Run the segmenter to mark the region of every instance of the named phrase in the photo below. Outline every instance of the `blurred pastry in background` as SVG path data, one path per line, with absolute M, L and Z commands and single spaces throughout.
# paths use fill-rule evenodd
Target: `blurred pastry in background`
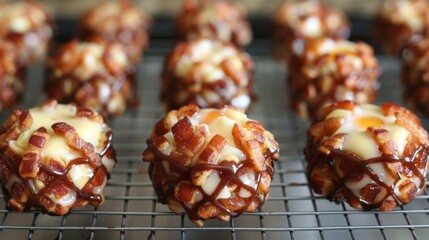
M 402 55 L 402 72 L 401 76 L 402 80 L 404 98 L 407 103 L 413 110 L 417 110 L 424 113 L 427 116 L 429 116 L 429 70 L 428 66 L 429 60 L 429 38 L 416 38 L 409 42 Z
M 429 35 L 429 2 L 425 0 L 384 0 L 376 15 L 375 20 L 375 37 L 385 52 L 394 55 L 399 55 L 408 42 L 413 36 L 420 35 Z
M 350 24 L 345 14 L 341 10 L 331 6 L 329 6 L 322 2 L 317 0 L 287 0 L 278 9 L 274 16 L 272 39 L 272 53 L 275 59 L 289 61 L 292 49 L 296 45 L 302 45 L 304 41 L 323 37 L 336 38 L 347 38 L 350 33 Z
M 193 39 L 202 37 L 207 38 L 211 38 L 219 40 L 223 42 L 229 42 L 239 47 L 247 46 L 252 41 L 252 31 L 249 23 L 246 18 L 247 14 L 245 8 L 237 3 L 225 0 L 214 1 L 192 0 L 183 0 L 183 8 L 177 20 L 177 29 L 181 39 Z
M 18 58 L 16 49 L 15 45 L 9 42 L 4 40 L 0 40 L 0 111 L 6 108 L 13 106 L 17 102 L 21 100 L 24 90 L 24 77 L 25 69 L 18 64 Z
M 316 40 L 309 41 L 303 46 L 293 48 L 291 60 L 289 64 L 288 87 L 290 102 L 292 107 L 300 117 L 304 118 L 317 119 L 323 106 L 330 103 L 342 100 L 350 100 L 359 103 L 370 103 L 374 101 L 379 86 L 378 77 L 380 73 L 380 67 L 371 47 L 363 42 L 356 43 L 342 39 L 321 38 Z
M 127 55 L 133 63 L 137 63 L 141 58 L 144 50 L 147 48 L 149 40 L 149 30 L 152 22 L 151 18 L 136 7 L 132 5 L 131 1 L 126 0 L 108 1 L 104 0 L 86 12 L 81 18 L 79 22 L 79 34 L 81 39 L 85 41 L 90 41 L 95 38 L 101 38 L 107 41 L 115 41 L 120 43 L 123 45 Z
M 161 99 L 165 105 L 167 110 L 177 109 L 182 106 L 190 103 L 194 103 L 201 107 L 219 108 L 225 105 L 231 105 L 245 110 L 249 108 L 254 97 L 253 86 L 253 78 L 254 64 L 250 56 L 230 43 L 224 43 L 217 40 L 200 38 L 186 41 L 178 42 L 169 54 L 166 59 L 162 74 Z
M 122 45 L 116 42 L 81 42 L 77 40 L 73 40 L 60 47 L 56 53 L 48 59 L 47 68 L 47 75 L 44 87 L 48 97 L 56 100 L 62 103 L 68 103 L 73 102 L 80 106 L 93 108 L 105 116 L 117 116 L 123 114 L 128 106 L 135 106 L 139 103 L 136 94 L 136 86 L 134 65 L 130 61 Z
M 10 42 L 15 45 L 19 64 L 24 66 L 28 66 L 38 61 L 45 59 L 49 50 L 52 40 L 54 30 L 52 17 L 48 10 L 43 6 L 32 0 L 28 0 L 24 1 L 4 1 L 0 3 L 0 38 Z

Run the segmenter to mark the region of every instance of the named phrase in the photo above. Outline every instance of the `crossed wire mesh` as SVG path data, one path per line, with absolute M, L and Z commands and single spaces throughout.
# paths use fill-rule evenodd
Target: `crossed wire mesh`
M 328 201 L 312 192 L 308 184 L 302 151 L 305 140 L 305 132 L 310 122 L 298 119 L 288 107 L 288 97 L 286 93 L 285 72 L 283 64 L 274 62 L 268 57 L 255 57 L 256 67 L 255 85 L 258 99 L 249 117 L 262 122 L 268 130 L 274 134 L 281 147 L 280 158 L 275 164 L 276 171 L 270 193 L 270 198 L 258 211 L 245 214 L 228 222 L 220 222 L 216 220 L 207 221 L 205 227 L 197 227 L 184 216 L 171 213 L 167 207 L 157 203 L 147 171 L 148 164 L 142 162 L 142 154 L 152 127 L 164 114 L 158 98 L 160 82 L 159 77 L 163 59 L 158 56 L 148 56 L 141 62 L 138 79 L 141 104 L 137 109 L 128 111 L 125 115 L 112 120 L 110 124 L 114 131 L 114 145 L 117 151 L 118 162 L 105 191 L 106 199 L 104 205 L 97 207 L 88 206 L 73 210 L 68 216 L 51 216 L 35 211 L 20 213 L 6 211 L 4 201 L 0 198 L 0 239 L 143 239 L 229 239 L 233 240 L 250 239 L 415 239 L 426 239 L 429 234 L 429 195 L 427 190 L 408 205 L 396 208 L 393 212 L 383 212 L 373 211 L 365 212 L 352 209 L 346 204 L 336 204 Z M 381 78 L 381 87 L 378 97 L 377 103 L 389 101 L 398 103 L 403 105 L 399 80 L 400 63 L 393 58 L 379 57 L 384 72 Z M 18 108 L 28 108 L 40 103 L 45 98 L 41 89 L 43 76 L 43 66 L 37 66 L 29 70 L 27 80 L 28 85 L 24 101 Z M 8 111 L 1 113 L 1 121 L 7 117 Z M 422 118 L 424 126 L 429 127 L 428 119 Z

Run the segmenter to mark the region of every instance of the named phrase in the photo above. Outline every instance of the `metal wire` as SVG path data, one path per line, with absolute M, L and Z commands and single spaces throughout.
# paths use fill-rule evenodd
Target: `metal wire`
M 215 220 L 207 221 L 205 227 L 197 227 L 184 216 L 171 213 L 167 207 L 156 202 L 150 180 L 147 173 L 147 164 L 142 162 L 142 152 L 152 127 L 164 114 L 158 100 L 160 82 L 159 77 L 163 58 L 155 56 L 149 56 L 141 63 L 139 73 L 139 92 L 141 99 L 140 107 L 110 122 L 114 132 L 114 143 L 118 156 L 118 163 L 107 186 L 105 204 L 97 208 L 89 206 L 74 210 L 68 215 L 63 217 L 49 216 L 34 210 L 23 213 L 9 212 L 5 209 L 4 201 L 0 199 L 0 239 L 41 239 L 167 239 L 229 239 L 233 240 L 252 239 L 392 239 L 426 239 L 429 234 L 429 197 L 427 188 L 424 194 L 415 198 L 410 204 L 396 208 L 393 212 L 361 211 L 350 208 L 346 203 L 335 204 L 313 193 L 308 184 L 302 152 L 305 139 L 305 131 L 310 123 L 299 119 L 289 110 L 285 82 L 285 72 L 283 64 L 276 63 L 267 57 L 255 57 L 257 69 L 255 79 L 258 100 L 249 116 L 264 123 L 265 127 L 275 135 L 281 146 L 281 158 L 275 165 L 276 172 L 270 192 L 270 199 L 257 212 L 247 213 L 226 223 Z M 381 80 L 381 87 L 377 103 L 389 101 L 403 105 L 398 75 L 400 63 L 393 58 L 381 57 L 380 61 L 384 70 Z M 44 96 L 41 90 L 43 73 L 42 66 L 37 66 L 29 70 L 27 91 L 21 109 L 30 107 L 41 102 Z M 429 126 L 427 119 L 421 118 L 425 127 Z M 1 116 L 2 122 L 9 112 L 3 112 Z

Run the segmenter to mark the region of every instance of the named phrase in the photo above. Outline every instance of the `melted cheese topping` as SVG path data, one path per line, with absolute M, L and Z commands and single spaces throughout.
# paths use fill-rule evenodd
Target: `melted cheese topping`
M 327 119 L 332 118 L 343 118 L 344 122 L 337 130 L 334 134 L 347 134 L 346 138 L 343 143 L 343 150 L 351 152 L 359 156 L 364 160 L 379 157 L 380 153 L 378 150 L 378 146 L 370 134 L 366 131 L 368 127 L 382 128 L 388 131 L 392 140 L 396 147 L 398 155 L 402 157 L 402 155 L 410 134 L 406 129 L 396 124 L 396 118 L 393 116 L 384 116 L 380 107 L 368 104 L 363 104 L 355 107 L 353 111 L 343 110 L 341 109 L 335 110 L 327 116 Z
M 70 170 L 68 173 L 69 178 L 72 180 L 76 187 L 80 190 L 83 188 L 93 175 L 93 169 L 87 164 L 83 164 L 79 165 L 74 165 Z
M 28 146 L 28 141 L 31 134 L 33 132 L 41 127 L 45 127 L 50 135 L 50 139 L 46 142 L 42 152 L 42 158 L 49 162 L 49 159 L 53 158 L 58 160 L 62 160 L 66 165 L 72 160 L 80 156 L 80 153 L 75 151 L 67 145 L 64 138 L 59 136 L 54 133 L 51 127 L 54 124 L 60 122 L 64 122 L 74 127 L 81 138 L 86 141 L 97 147 L 100 140 L 100 134 L 103 130 L 103 124 L 92 121 L 86 118 L 76 116 L 76 107 L 68 105 L 57 104 L 56 108 L 36 108 L 30 109 L 30 113 L 33 119 L 33 122 L 29 130 L 23 132 L 17 140 L 10 143 L 10 146 L 16 151 L 22 155 Z

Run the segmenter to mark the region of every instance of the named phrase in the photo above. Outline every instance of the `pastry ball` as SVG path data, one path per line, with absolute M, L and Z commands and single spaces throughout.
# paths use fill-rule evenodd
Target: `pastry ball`
M 18 56 L 19 63 L 25 66 L 30 65 L 45 58 L 49 49 L 53 34 L 53 23 L 51 15 L 44 7 L 35 1 L 28 0 L 26 1 L 7 1 L 0 3 L 0 38 L 10 42 L 15 45 Z
M 411 41 L 405 49 L 403 56 L 402 80 L 405 100 L 412 108 L 420 111 L 429 116 L 429 71 L 428 67 L 429 55 L 429 38 L 415 39 L 417 41 Z
M 11 43 L 0 39 L 0 111 L 5 108 L 13 106 L 17 101 L 21 100 L 23 94 L 24 88 L 24 69 L 18 65 L 18 58 L 15 46 Z
M 273 55 L 276 59 L 289 61 L 293 45 L 298 44 L 303 44 L 301 42 L 322 37 L 337 38 L 348 38 L 350 31 L 350 25 L 346 16 L 341 10 L 327 5 L 319 1 L 305 0 L 307 1 L 285 1 L 276 12 L 274 16 L 274 23 L 272 37 L 272 49 Z
M 183 0 L 183 9 L 177 20 L 177 26 L 179 35 L 184 39 L 191 39 L 203 37 L 216 39 L 225 42 L 230 42 L 237 46 L 246 46 L 252 41 L 252 31 L 249 23 L 246 18 L 247 13 L 243 6 L 231 1 L 222 0 L 218 1 L 190 0 Z
M 419 119 L 412 113 L 406 109 L 391 103 L 387 103 L 380 106 L 343 101 L 331 105 L 325 108 L 322 120 L 314 123 L 307 131 L 307 140 L 304 152 L 311 186 L 315 192 L 324 196 L 333 201 L 337 202 L 345 200 L 354 208 L 367 210 L 374 209 L 385 211 L 391 210 L 396 206 L 408 203 L 417 195 L 424 191 L 425 179 L 428 169 L 429 140 L 427 132 L 421 127 Z
M 190 105 L 171 111 L 155 125 L 148 141 L 148 147 L 143 154 L 143 161 L 150 163 L 149 172 L 159 202 L 168 205 L 173 212 L 178 213 L 186 212 L 192 221 L 201 226 L 206 219 L 216 218 L 222 221 L 229 221 L 231 217 L 235 217 L 246 211 L 253 211 L 262 205 L 267 198 L 274 171 L 273 166 L 273 161 L 278 159 L 279 146 L 271 133 L 265 130 L 262 124 L 254 120 L 249 119 L 242 111 L 230 106 L 219 109 L 201 109 L 194 105 Z
M 89 41 L 95 38 L 101 38 L 107 41 L 117 41 L 123 45 L 127 55 L 133 63 L 137 63 L 141 58 L 143 50 L 147 47 L 149 38 L 148 33 L 151 23 L 151 18 L 134 6 L 127 0 L 122 0 L 120 1 L 102 1 L 83 15 L 79 23 L 79 29 L 81 38 L 86 41 Z
M 355 43 L 345 40 L 336 40 L 328 38 L 323 38 L 308 42 L 304 46 L 294 49 L 292 60 L 289 65 L 288 87 L 291 107 L 297 112 L 300 117 L 313 119 L 317 118 L 323 106 L 332 102 L 343 100 L 351 100 L 360 103 L 369 103 L 373 102 L 379 86 L 378 77 L 380 72 L 378 63 L 370 46 L 362 42 Z
M 375 25 L 375 37 L 385 51 L 385 52 L 396 55 L 400 54 L 407 43 L 413 36 L 420 35 L 428 35 L 429 31 L 429 6 L 429 2 L 425 0 L 384 0 L 376 16 Z
M 166 59 L 162 75 L 163 80 L 161 92 L 161 98 L 168 110 L 177 109 L 182 106 L 193 102 L 203 108 L 207 107 L 218 108 L 227 104 L 244 109 L 248 109 L 254 96 L 253 89 L 253 80 L 254 64 L 249 55 L 235 47 L 231 44 L 209 39 L 197 39 L 193 40 L 180 42 L 175 46 Z
M 63 45 L 56 54 L 49 58 L 47 66 L 47 78 L 45 84 L 45 89 L 49 98 L 55 99 L 63 103 L 74 102 L 80 106 L 92 108 L 106 116 L 117 116 L 125 112 L 127 106 L 131 106 L 136 105 L 137 100 L 135 92 L 135 73 L 134 68 L 127 57 L 121 44 L 110 42 L 106 43 L 84 42 L 73 40 Z
M 48 101 L 37 107 L 23 111 L 15 110 L 6 121 L 0 131 L 0 179 L 8 208 L 13 210 L 22 211 L 33 207 L 49 214 L 58 215 L 67 214 L 71 208 L 84 206 L 88 203 L 95 206 L 102 204 L 104 200 L 103 190 L 116 161 L 114 150 L 111 143 L 112 137 L 111 129 L 104 122 L 102 116 L 90 109 L 58 104 L 54 101 Z

